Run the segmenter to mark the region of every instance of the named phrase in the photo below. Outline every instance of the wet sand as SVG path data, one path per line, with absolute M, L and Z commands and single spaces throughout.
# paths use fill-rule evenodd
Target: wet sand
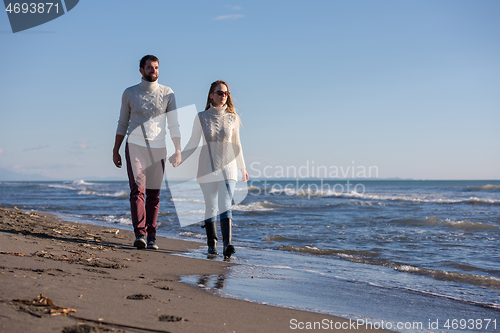
M 363 326 L 353 329 L 353 322 L 338 317 L 259 304 L 216 296 L 181 282 L 179 277 L 183 275 L 206 274 L 223 274 L 232 263 L 228 262 L 195 259 L 171 255 L 199 247 L 200 243 L 162 238 L 157 239 L 160 251 L 138 250 L 131 246 L 135 237 L 132 232 L 98 226 L 62 221 L 49 214 L 42 214 L 0 208 L 0 332 L 234 332 L 260 332 L 337 331 L 347 327 L 359 332 L 369 331 Z

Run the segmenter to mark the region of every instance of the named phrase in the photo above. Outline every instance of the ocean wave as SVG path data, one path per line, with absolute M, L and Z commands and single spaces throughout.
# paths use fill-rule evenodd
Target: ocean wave
M 419 194 L 410 195 L 388 194 L 376 194 L 364 192 L 365 188 L 356 188 L 353 186 L 347 188 L 343 187 L 339 188 L 331 188 L 330 186 L 322 188 L 313 184 L 296 187 L 272 187 L 268 188 L 251 186 L 248 191 L 253 194 L 267 194 L 277 196 L 285 195 L 288 196 L 306 196 L 309 198 L 328 198 L 351 199 L 365 201 L 382 202 L 386 201 L 420 203 L 451 204 L 456 204 L 495 205 L 500 205 L 500 200 L 474 197 L 464 198 L 441 198 L 431 197 Z M 500 191 L 500 185 L 492 185 L 490 184 L 478 187 L 468 187 L 471 189 L 486 191 Z
M 304 253 L 318 255 L 334 255 L 341 258 L 348 259 L 352 259 L 351 261 L 359 260 L 363 260 L 367 258 L 375 257 L 379 254 L 368 251 L 343 250 L 331 249 L 320 249 L 316 247 L 312 246 L 302 246 L 284 245 L 280 245 L 278 250 L 291 251 L 291 252 Z
M 276 196 L 284 195 L 289 196 L 307 196 L 308 198 L 315 197 L 319 198 L 326 197 L 331 197 L 358 198 L 362 197 L 362 194 L 355 191 L 344 192 L 340 193 L 330 190 L 320 190 L 316 187 L 304 188 L 299 187 L 299 189 L 292 188 L 288 188 L 280 189 L 274 188 L 268 189 L 265 193 Z
M 178 234 L 178 236 L 185 237 L 195 238 L 199 239 L 203 239 L 207 238 L 207 236 L 203 234 L 199 233 L 194 233 L 196 232 L 187 231 L 189 232 L 182 232 Z
M 248 189 L 249 192 L 260 192 L 264 190 L 264 189 L 259 187 L 253 186 L 249 186 Z
M 187 215 L 196 214 L 194 215 L 204 214 L 205 212 L 204 208 L 203 210 L 198 210 L 182 211 L 177 211 L 176 213 L 179 215 Z
M 466 191 L 500 191 L 500 185 L 496 185 L 488 184 L 487 185 L 479 186 L 470 186 L 465 188 Z
M 262 240 L 269 242 L 286 241 L 292 241 L 295 239 L 285 237 L 280 235 L 266 235 Z
M 160 216 L 175 216 L 177 214 L 176 211 L 168 212 L 170 211 L 165 212 L 161 212 L 161 211 L 157 214 Z
M 75 181 L 71 183 L 55 184 L 48 184 L 47 187 L 56 188 L 74 191 L 78 191 L 77 195 L 92 196 L 111 197 L 124 198 L 129 198 L 129 193 L 123 190 L 115 192 L 109 193 L 101 190 L 97 190 L 91 187 L 88 187 L 88 185 L 95 185 L 97 184 L 89 183 L 81 180 L 79 181 Z
M 391 195 L 377 195 L 365 193 L 339 193 L 328 191 L 329 192 L 323 196 L 326 197 L 331 197 L 351 199 L 358 199 L 376 201 L 405 201 L 419 203 L 424 202 L 428 202 L 430 200 L 416 197 L 405 196 Z
M 78 186 L 81 185 L 95 185 L 95 183 L 85 182 L 87 181 L 81 180 L 75 180 L 77 181 L 73 181 L 71 184 Z
M 253 202 L 249 204 L 245 205 L 242 204 L 233 206 L 233 210 L 250 212 L 259 211 L 272 211 L 276 208 L 286 207 L 285 206 L 273 203 L 266 201 L 262 201 L 264 202 Z
M 362 206 L 385 206 L 387 205 L 383 203 L 378 201 L 357 201 L 353 202 L 353 205 Z
M 418 267 L 407 264 L 389 261 L 379 257 L 379 254 L 368 251 L 341 250 L 329 249 L 320 249 L 310 246 L 299 246 L 281 245 L 279 248 L 280 250 L 317 255 L 332 255 L 336 257 L 348 260 L 352 262 L 388 267 L 400 272 L 419 274 L 424 275 L 437 280 L 465 283 L 492 289 L 500 290 L 500 279 L 495 277 L 478 274 L 463 273 L 459 272 L 438 270 Z
M 89 189 L 85 189 L 78 192 L 78 195 L 90 195 L 106 197 L 110 197 L 127 198 L 129 197 L 129 194 L 125 191 L 120 191 L 112 193 L 100 192 L 93 190 Z
M 173 198 L 172 201 L 177 202 L 183 202 L 200 203 L 204 203 L 204 200 L 192 199 Z
M 397 194 L 376 194 L 364 192 L 366 188 L 357 188 L 354 186 L 337 188 L 323 185 L 323 188 L 315 184 L 305 184 L 298 187 L 294 186 L 288 187 L 284 186 L 272 187 L 259 187 L 253 186 L 249 187 L 249 193 L 255 195 L 260 194 L 264 194 L 276 196 L 305 196 L 310 199 L 315 198 L 327 198 L 350 199 L 362 201 L 384 202 L 385 201 L 418 203 L 453 204 L 495 205 L 500 205 L 500 200 L 496 200 L 492 199 L 475 197 L 463 198 L 457 198 L 435 197 L 419 194 L 409 194 L 405 195 Z M 468 187 L 472 190 L 493 191 L 500 191 L 500 185 L 493 185 L 492 184 L 476 187 Z
M 500 279 L 495 277 L 487 276 L 476 274 L 463 273 L 450 271 L 444 271 L 417 267 L 405 264 L 397 265 L 399 264 L 390 264 L 386 265 L 397 271 L 410 273 L 414 273 L 428 276 L 437 280 L 440 280 L 458 282 L 472 284 L 477 286 L 486 287 L 491 289 L 500 290 Z
M 396 201 L 418 203 L 452 204 L 463 204 L 461 203 L 472 204 L 495 205 L 500 205 L 500 200 L 489 199 L 483 198 L 474 197 L 454 199 L 446 198 L 430 198 L 409 196 L 387 195 L 380 195 L 353 193 L 346 193 L 342 194 L 336 193 L 328 193 L 321 196 L 326 197 L 331 197 L 351 199 L 357 199 L 375 201 Z
M 98 219 L 100 219 L 107 222 L 112 223 L 127 225 L 132 225 L 132 220 L 129 218 L 122 217 L 114 215 L 109 215 L 105 216 L 102 216 Z
M 434 216 L 432 217 L 428 217 L 424 219 L 404 219 L 392 220 L 388 223 L 411 224 L 415 225 L 424 226 L 447 227 L 457 229 L 462 229 L 471 231 L 474 230 L 478 230 L 498 229 L 498 226 L 492 225 L 487 224 L 479 222 L 461 221 L 453 221 L 449 219 L 442 220 Z
M 72 190 L 81 190 L 81 188 L 78 188 L 70 185 L 58 184 L 48 184 L 47 187 L 54 188 L 58 188 Z
M 500 200 L 486 199 L 474 197 L 470 197 L 470 198 L 463 200 L 463 202 L 473 204 L 478 204 L 495 205 L 500 205 Z
M 78 180 L 76 181 L 68 182 L 64 182 L 61 184 L 49 184 L 47 185 L 48 187 L 57 188 L 69 189 L 74 190 L 81 189 L 81 186 L 96 185 L 98 184 L 94 183 L 86 182 L 83 180 Z

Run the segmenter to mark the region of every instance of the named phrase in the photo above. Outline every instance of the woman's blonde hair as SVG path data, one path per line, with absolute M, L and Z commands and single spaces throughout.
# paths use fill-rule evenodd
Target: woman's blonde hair
M 212 102 L 210 96 L 210 94 L 214 93 L 216 88 L 219 84 L 222 84 L 226 86 L 228 93 L 230 89 L 228 85 L 225 81 L 221 80 L 217 80 L 211 84 L 208 95 L 205 110 L 208 110 L 210 107 Z M 237 118 L 239 123 L 241 124 L 241 120 L 236 112 L 232 99 L 231 95 L 230 93 L 227 95 L 227 99 L 226 103 L 227 107 L 226 110 L 227 112 L 235 114 Z

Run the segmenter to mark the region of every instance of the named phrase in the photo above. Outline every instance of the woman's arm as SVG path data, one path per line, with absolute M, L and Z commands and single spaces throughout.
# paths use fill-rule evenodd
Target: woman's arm
M 191 137 L 189 141 L 186 145 L 181 153 L 182 161 L 183 162 L 192 155 L 195 150 L 197 149 L 202 133 L 201 124 L 198 116 L 196 116 L 194 120 L 193 125 Z M 176 160 L 173 158 L 175 154 L 169 158 L 169 162 L 172 163 Z
M 239 133 L 239 128 L 240 124 L 238 122 L 233 130 L 233 134 L 231 140 L 235 157 L 237 163 L 238 169 L 240 169 L 242 176 L 242 181 L 245 182 L 248 180 L 248 174 L 246 170 L 242 149 Z

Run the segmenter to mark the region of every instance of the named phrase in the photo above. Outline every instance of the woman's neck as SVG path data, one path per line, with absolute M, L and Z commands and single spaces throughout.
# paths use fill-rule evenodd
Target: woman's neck
M 220 115 L 226 113 L 227 106 L 226 105 L 220 106 L 222 107 L 217 107 L 212 104 L 211 103 L 210 109 L 209 107 L 208 112 L 218 115 Z

